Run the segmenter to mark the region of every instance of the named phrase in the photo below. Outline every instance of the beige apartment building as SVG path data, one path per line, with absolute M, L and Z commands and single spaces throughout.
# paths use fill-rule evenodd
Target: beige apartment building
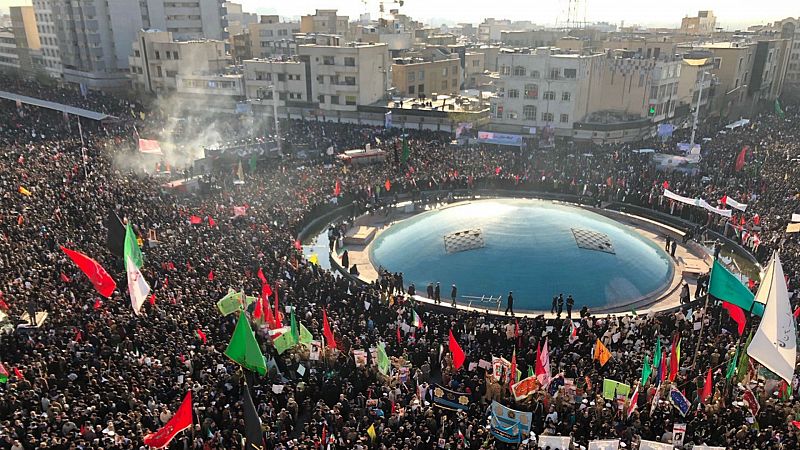
M 258 23 L 252 23 L 247 26 L 249 43 L 250 56 L 253 58 L 268 58 L 274 55 L 285 54 L 285 50 L 292 49 L 293 47 L 281 45 L 284 42 L 293 40 L 295 34 L 300 33 L 301 25 L 299 22 L 281 22 L 279 16 L 275 15 L 261 15 Z
M 643 58 L 668 59 L 673 57 L 676 53 L 677 43 L 672 36 L 636 36 L 612 37 L 600 43 L 602 50 L 607 51 L 623 50 Z
M 302 16 L 300 22 L 300 31 L 303 33 L 324 33 L 346 35 L 349 28 L 349 16 L 339 16 L 336 9 L 317 9 L 314 15 L 310 15 Z
M 329 46 L 310 44 L 298 45 L 298 59 L 308 67 L 306 74 L 307 86 L 310 82 L 310 101 L 319 103 L 319 110 L 342 111 L 356 111 L 358 105 L 369 105 L 384 99 L 387 93 L 391 66 L 391 60 L 389 56 L 388 45 L 384 43 L 368 44 L 350 43 L 343 46 Z
M 171 32 L 157 31 L 140 31 L 132 45 L 132 53 L 129 57 L 130 78 L 134 89 L 155 93 L 164 93 L 176 90 L 178 86 L 176 79 L 178 75 L 186 75 L 202 73 L 217 73 L 226 67 L 228 63 L 225 51 L 225 45 L 224 41 L 209 40 L 175 41 Z
M 311 102 L 306 76 L 307 65 L 296 58 L 286 60 L 266 59 L 253 59 L 244 61 L 244 79 L 246 88 L 245 92 L 247 97 L 257 104 L 272 106 L 285 107 L 287 102 Z
M 716 27 L 716 18 L 711 10 L 704 11 L 698 11 L 698 15 L 694 17 L 687 17 L 682 18 L 680 31 L 685 34 L 694 35 L 709 35 L 713 33 Z
M 478 81 L 485 70 L 485 54 L 483 53 L 471 51 L 466 51 L 464 61 L 464 88 L 469 89 L 475 89 L 478 85 Z
M 11 6 L 10 13 L 12 27 L 18 60 L 20 70 L 25 73 L 31 75 L 37 70 L 39 66 L 43 66 L 43 62 L 41 58 L 41 47 L 39 34 L 33 6 Z
M 460 60 L 456 58 L 433 61 L 427 61 L 411 59 L 397 59 L 392 66 L 392 84 L 396 90 L 396 94 L 403 97 L 430 98 L 434 94 L 458 94 L 462 77 L 461 73 Z

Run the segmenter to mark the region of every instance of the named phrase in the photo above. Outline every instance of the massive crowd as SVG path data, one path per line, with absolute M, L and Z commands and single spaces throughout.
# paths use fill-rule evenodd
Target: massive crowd
M 267 376 L 254 378 L 253 394 L 268 449 L 365 448 L 421 449 L 444 448 L 515 448 L 494 440 L 488 431 L 487 408 L 491 399 L 534 414 L 533 437 L 519 448 L 536 448 L 536 435 L 570 435 L 580 447 L 595 439 L 619 439 L 630 449 L 641 439 L 671 442 L 674 423 L 686 423 L 685 448 L 702 443 L 736 449 L 798 449 L 800 432 L 791 422 L 800 418 L 797 379 L 788 390 L 747 370 L 726 379 L 726 367 L 742 340 L 718 304 L 694 304 L 691 320 L 684 313 L 600 318 L 581 313 L 576 339 L 569 339 L 572 326 L 565 320 L 494 318 L 478 314 L 437 312 L 386 291 L 387 284 L 362 285 L 305 261 L 294 242 L 308 219 L 329 208 L 336 184 L 341 188 L 339 203 L 356 201 L 358 211 L 401 194 L 486 188 L 568 193 L 600 201 L 618 201 L 664 211 L 746 243 L 762 262 L 780 246 L 791 291 L 798 285 L 800 255 L 797 240 L 782 232 L 797 207 L 798 108 L 786 106 L 786 119 L 767 114 L 754 118 L 751 126 L 721 134 L 713 123 L 703 129 L 704 155 L 698 175 L 656 171 L 646 154 L 634 153 L 631 146 L 562 147 L 532 152 L 482 146 L 454 147 L 447 132 L 409 131 L 410 158 L 404 163 L 394 153 L 400 131 L 366 126 L 293 120 L 282 123 L 283 139 L 294 148 L 321 149 L 320 159 L 299 159 L 287 150 L 280 159 L 248 169 L 241 184 L 235 165 L 215 168 L 215 189 L 202 196 L 164 190 L 158 177 L 134 173 L 119 163 L 136 157 L 130 138 L 134 123 L 145 132 L 152 123 L 133 113 L 127 101 L 53 88 L 40 92 L 53 100 L 119 113 L 125 120 L 112 126 L 83 122 L 84 151 L 74 123 L 58 112 L 0 101 L 0 230 L 0 296 L 12 321 L 33 310 L 47 312 L 43 326 L 0 336 L 0 361 L 10 372 L 9 380 L 0 384 L 0 449 L 144 449 L 143 436 L 165 425 L 188 390 L 194 394 L 194 426 L 177 437 L 170 448 L 240 449 L 243 435 L 242 369 L 223 354 L 236 322 L 236 314 L 222 317 L 214 304 L 232 288 L 256 295 L 260 292 L 259 268 L 280 295 L 280 304 L 294 306 L 298 318 L 319 340 L 325 307 L 339 347 L 314 360 L 303 346 L 278 354 L 263 329 L 258 338 L 271 367 Z M 633 415 L 600 395 L 605 377 L 632 385 L 640 379 L 643 357 L 651 357 L 657 337 L 666 345 L 682 337 L 681 371 L 674 383 L 693 404 L 685 418 L 668 401 L 656 400 L 653 380 L 642 392 Z M 145 241 L 143 273 L 155 295 L 138 317 L 131 310 L 122 262 L 107 250 L 105 221 L 110 211 L 127 220 Z M 547 339 L 553 373 L 574 381 L 574 391 L 557 384 L 518 402 L 476 362 L 516 354 L 518 368 L 533 367 L 536 349 Z M 726 195 L 749 205 L 741 231 L 703 210 L 671 204 L 660 195 L 666 181 L 675 193 L 714 200 Z M 59 249 L 63 244 L 97 259 L 119 283 L 111 298 L 102 298 Z M 366 144 L 390 149 L 386 162 L 344 170 L 325 156 L 324 150 L 362 147 Z M 373 364 L 357 365 L 352 350 L 373 348 L 380 341 L 398 366 L 410 363 L 409 377 L 402 382 L 381 376 Z M 437 407 L 429 395 L 436 384 L 470 395 L 469 409 L 457 412 Z M 465 367 L 454 371 L 447 343 L 451 329 L 467 355 Z M 754 419 L 741 401 L 745 385 L 750 386 L 762 405 Z M 713 369 L 714 394 L 705 404 L 697 401 L 708 367 Z M 598 338 L 613 355 L 603 366 L 591 356 Z M 673 140 L 642 142 L 641 146 L 667 151 L 686 133 L 680 130 Z M 751 147 L 744 170 L 736 172 L 733 164 L 743 145 Z M 406 332 L 400 326 L 412 324 L 412 309 L 420 314 L 424 327 Z M 7 89 L 33 94 L 38 91 L 27 82 L 14 82 Z M 700 342 L 694 323 L 702 322 L 707 336 Z M 760 236 L 759 243 L 740 239 L 744 231 Z M 245 206 L 245 215 L 235 215 L 232 208 Z

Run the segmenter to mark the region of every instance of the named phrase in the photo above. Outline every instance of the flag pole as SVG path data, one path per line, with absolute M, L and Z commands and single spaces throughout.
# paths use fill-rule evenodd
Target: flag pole
M 84 170 L 84 174 L 87 179 L 88 177 L 88 172 L 86 166 L 85 143 L 82 131 L 81 121 L 80 120 L 80 116 L 76 115 L 78 122 L 78 126 L 79 134 L 81 142 L 81 155 L 82 163 Z
M 705 301 L 703 309 L 703 316 L 701 320 L 701 327 L 699 337 L 697 343 L 695 347 L 695 351 L 691 367 L 694 370 L 700 348 L 700 345 L 703 341 L 704 328 L 705 324 L 705 318 L 707 314 L 708 303 L 710 295 L 707 293 L 705 293 Z

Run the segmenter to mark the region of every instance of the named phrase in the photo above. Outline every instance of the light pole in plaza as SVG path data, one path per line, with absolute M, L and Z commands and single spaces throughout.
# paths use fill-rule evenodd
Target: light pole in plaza
M 699 85 L 697 103 L 694 114 L 690 142 L 690 149 L 693 149 L 695 144 L 696 128 L 698 123 L 699 113 L 702 97 L 704 81 L 707 71 L 701 67 L 704 66 L 708 63 L 709 58 L 690 59 L 684 58 L 683 62 L 690 66 L 695 66 L 701 71 L 701 75 Z M 711 75 L 709 72 L 709 78 Z

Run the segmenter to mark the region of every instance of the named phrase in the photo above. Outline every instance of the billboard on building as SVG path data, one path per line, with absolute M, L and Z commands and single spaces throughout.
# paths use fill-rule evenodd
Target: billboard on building
M 515 146 L 519 147 L 523 143 L 521 135 L 508 134 L 483 131 L 478 131 L 478 141 L 481 143 L 487 143 L 491 144 Z

